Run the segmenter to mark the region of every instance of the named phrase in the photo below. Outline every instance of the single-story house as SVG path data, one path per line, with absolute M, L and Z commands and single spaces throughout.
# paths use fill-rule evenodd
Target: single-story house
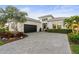
M 54 17 L 51 15 L 44 15 L 46 16 L 37 17 L 40 19 L 38 20 L 31 18 L 27 17 L 27 21 L 23 23 L 18 23 L 17 25 L 18 31 L 22 32 L 26 32 L 24 33 L 29 32 L 37 32 L 42 31 L 48 29 L 55 29 L 53 28 L 58 29 L 64 29 L 65 28 L 64 23 L 64 19 L 67 17 Z M 14 22 L 10 22 L 9 26 L 9 30 L 12 31 L 14 31 L 12 27 L 13 27 L 14 24 L 12 23 Z

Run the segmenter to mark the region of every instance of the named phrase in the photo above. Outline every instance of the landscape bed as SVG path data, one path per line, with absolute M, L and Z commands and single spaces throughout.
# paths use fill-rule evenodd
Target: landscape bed
M 70 43 L 70 47 L 73 54 L 79 54 L 79 34 L 68 33 L 68 38 Z
M 11 42 L 22 39 L 28 36 L 22 32 L 0 32 L 0 46 L 5 44 Z

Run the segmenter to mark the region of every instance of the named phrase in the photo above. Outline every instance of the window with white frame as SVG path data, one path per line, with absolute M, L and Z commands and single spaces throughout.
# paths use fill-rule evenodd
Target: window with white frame
M 46 18 L 42 19 L 42 21 L 47 21 L 48 19 L 49 18 Z

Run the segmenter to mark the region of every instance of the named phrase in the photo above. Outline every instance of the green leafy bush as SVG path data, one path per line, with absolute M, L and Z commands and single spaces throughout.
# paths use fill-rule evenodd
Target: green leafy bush
M 48 29 L 47 32 L 59 33 L 69 33 L 73 31 L 70 29 Z
M 76 34 L 70 33 L 69 32 L 68 37 L 70 41 L 75 43 L 79 43 L 79 34 Z
M 5 32 L 6 30 L 4 28 L 0 28 L 0 32 Z

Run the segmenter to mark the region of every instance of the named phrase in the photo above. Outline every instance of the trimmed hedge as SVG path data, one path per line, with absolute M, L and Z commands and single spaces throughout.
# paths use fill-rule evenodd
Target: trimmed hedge
M 58 33 L 71 33 L 73 31 L 70 29 L 48 29 L 47 32 Z

